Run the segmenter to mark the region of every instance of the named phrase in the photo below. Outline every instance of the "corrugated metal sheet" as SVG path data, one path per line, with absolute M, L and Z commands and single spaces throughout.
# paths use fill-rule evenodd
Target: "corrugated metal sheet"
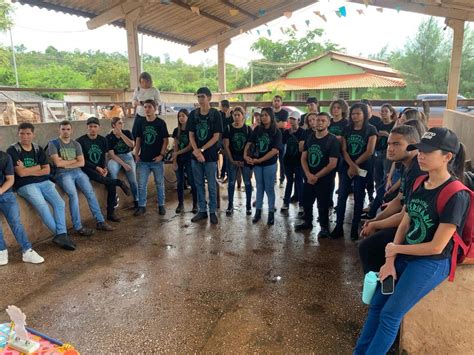
M 397 87 L 401 88 L 405 87 L 405 83 L 403 79 L 378 75 L 370 73 L 365 73 L 361 74 L 341 75 L 333 76 L 313 77 L 289 79 L 285 78 L 239 90 L 232 92 L 238 94 L 263 93 L 270 92 L 275 89 L 286 91 L 313 90 L 336 89 L 363 88 L 384 88 Z

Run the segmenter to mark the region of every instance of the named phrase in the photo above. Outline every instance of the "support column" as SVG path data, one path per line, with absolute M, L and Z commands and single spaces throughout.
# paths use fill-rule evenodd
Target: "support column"
M 141 13 L 141 8 L 138 8 L 129 13 L 125 17 L 125 21 L 127 36 L 127 43 L 129 64 L 130 86 L 132 90 L 136 88 L 139 84 L 138 80 L 140 73 L 140 61 L 139 50 L 138 33 L 137 29 L 138 25 L 138 19 Z
M 226 88 L 226 74 L 225 55 L 225 51 L 226 47 L 230 44 L 230 40 L 225 40 L 227 41 L 219 42 L 218 45 L 218 89 L 220 93 L 224 93 L 227 91 Z
M 451 56 L 450 69 L 448 83 L 448 93 L 446 109 L 456 110 L 457 105 L 457 96 L 459 91 L 460 75 L 462 59 L 462 53 L 464 34 L 464 21 L 451 19 L 446 19 L 446 24 L 453 29 L 453 40 Z

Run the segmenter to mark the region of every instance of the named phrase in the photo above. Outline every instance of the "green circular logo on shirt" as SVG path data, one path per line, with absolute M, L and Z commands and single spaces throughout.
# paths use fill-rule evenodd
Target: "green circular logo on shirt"
M 144 138 L 145 144 L 150 145 L 156 142 L 157 133 L 154 127 L 152 126 L 146 126 L 144 134 Z
M 209 125 L 207 121 L 208 120 L 201 120 L 197 123 L 196 127 L 196 131 L 198 140 L 200 141 L 204 141 L 208 138 L 209 134 Z
M 92 163 L 97 164 L 98 164 L 102 155 L 102 151 L 98 145 L 92 144 L 88 152 L 89 159 Z
M 35 159 L 29 157 L 25 157 L 23 160 L 23 164 L 25 168 L 27 168 L 32 167 L 37 165 Z
M 270 144 L 270 139 L 267 133 L 265 133 L 259 137 L 257 141 L 257 147 L 259 152 L 261 153 L 265 153 L 268 151 Z
M 292 157 L 297 155 L 299 150 L 298 143 L 295 137 L 294 136 L 290 136 L 288 139 L 287 144 L 287 155 Z
M 319 145 L 315 144 L 314 144 L 309 147 L 308 152 L 308 163 L 309 167 L 314 168 L 318 167 L 320 163 L 323 156 L 323 154 Z
M 434 226 L 432 219 L 428 212 L 429 207 L 427 202 L 417 198 L 413 198 L 415 199 L 411 199 L 408 205 L 408 210 L 411 221 L 409 230 L 406 236 L 406 239 L 409 244 L 417 244 L 423 242 L 426 238 L 428 229 Z
M 241 132 L 238 132 L 234 134 L 232 138 L 232 146 L 234 151 L 242 151 L 246 142 L 246 136 L 245 134 Z
M 125 143 L 123 140 L 119 140 L 116 145 L 115 148 L 115 149 L 119 154 L 126 153 L 128 152 L 129 148 Z
M 189 140 L 187 135 L 185 134 L 181 134 L 179 138 L 179 142 L 178 146 L 179 150 L 181 150 L 185 148 L 189 145 Z
M 366 144 L 366 143 L 362 136 L 358 135 L 350 135 L 347 140 L 347 144 L 348 150 L 349 155 L 354 156 L 361 154 Z

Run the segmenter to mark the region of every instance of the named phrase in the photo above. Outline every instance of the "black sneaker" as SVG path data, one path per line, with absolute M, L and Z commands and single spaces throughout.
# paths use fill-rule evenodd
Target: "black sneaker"
M 194 214 L 196 214 L 198 211 L 198 207 L 195 205 L 193 205 L 192 212 Z
M 159 215 L 164 216 L 166 213 L 166 208 L 163 206 L 159 206 L 158 210 L 159 214 Z
M 180 214 L 180 213 L 184 212 L 184 208 L 183 204 L 179 204 L 176 209 L 176 211 L 175 209 L 176 214 Z
M 261 214 L 262 210 L 260 209 L 256 209 L 254 217 L 252 220 L 252 224 L 253 222 L 254 224 L 261 220 Z
M 219 223 L 218 222 L 217 215 L 214 213 L 210 213 L 210 223 L 215 225 Z
M 53 243 L 66 250 L 73 251 L 76 249 L 76 245 L 68 235 L 64 233 L 65 234 L 60 234 L 56 235 L 53 239 Z
M 329 238 L 331 239 L 335 239 L 342 238 L 344 237 L 344 233 L 343 226 L 341 225 L 336 225 L 336 226 L 330 234 Z
M 124 181 L 120 180 L 120 184 L 119 186 L 122 190 L 126 196 L 130 196 L 131 192 L 130 188 Z
M 206 212 L 198 212 L 191 220 L 191 222 L 197 222 L 208 218 L 208 216 Z
M 233 207 L 228 207 L 226 211 L 226 216 L 231 216 L 233 212 Z
M 306 222 L 300 223 L 302 224 L 295 225 L 295 231 L 300 231 L 309 230 L 313 228 L 313 227 L 312 223 L 311 223 L 304 221 Z
M 354 241 L 358 240 L 359 236 L 359 232 L 358 228 L 351 228 L 351 232 L 350 236 L 352 241 Z
M 139 207 L 138 202 L 139 201 L 134 201 L 134 207 L 132 208 L 137 209 Z
M 105 222 L 99 222 L 96 224 L 96 228 L 97 230 L 106 231 L 113 231 L 116 229 Z
M 121 220 L 121 218 L 119 217 L 114 213 L 110 214 L 107 215 L 107 220 L 114 222 L 120 222 Z
M 252 209 L 251 208 L 247 208 L 246 211 L 246 215 L 249 216 L 252 214 Z
M 146 213 L 146 207 L 139 207 L 135 210 L 134 215 L 135 216 L 140 216 Z
M 274 212 L 269 212 L 268 214 L 267 225 L 274 225 Z
M 76 231 L 79 235 L 83 236 L 88 237 L 93 235 L 95 231 L 93 229 L 85 227 L 82 227 L 82 228 Z
M 330 233 L 328 229 L 326 228 L 321 228 L 320 232 L 318 234 L 318 238 L 322 239 L 323 238 L 330 238 Z

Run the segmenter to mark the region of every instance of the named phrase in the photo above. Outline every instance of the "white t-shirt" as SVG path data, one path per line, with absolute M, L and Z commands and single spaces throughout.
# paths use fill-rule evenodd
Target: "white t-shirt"
M 153 87 L 145 89 L 140 87 L 137 87 L 134 92 L 133 96 L 133 100 L 141 101 L 145 101 L 149 99 L 154 99 L 157 104 L 157 110 L 159 106 L 160 108 L 161 103 L 161 99 L 159 90 Z M 145 116 L 145 114 L 143 106 L 139 104 L 136 108 L 136 109 L 135 113 L 141 116 Z

